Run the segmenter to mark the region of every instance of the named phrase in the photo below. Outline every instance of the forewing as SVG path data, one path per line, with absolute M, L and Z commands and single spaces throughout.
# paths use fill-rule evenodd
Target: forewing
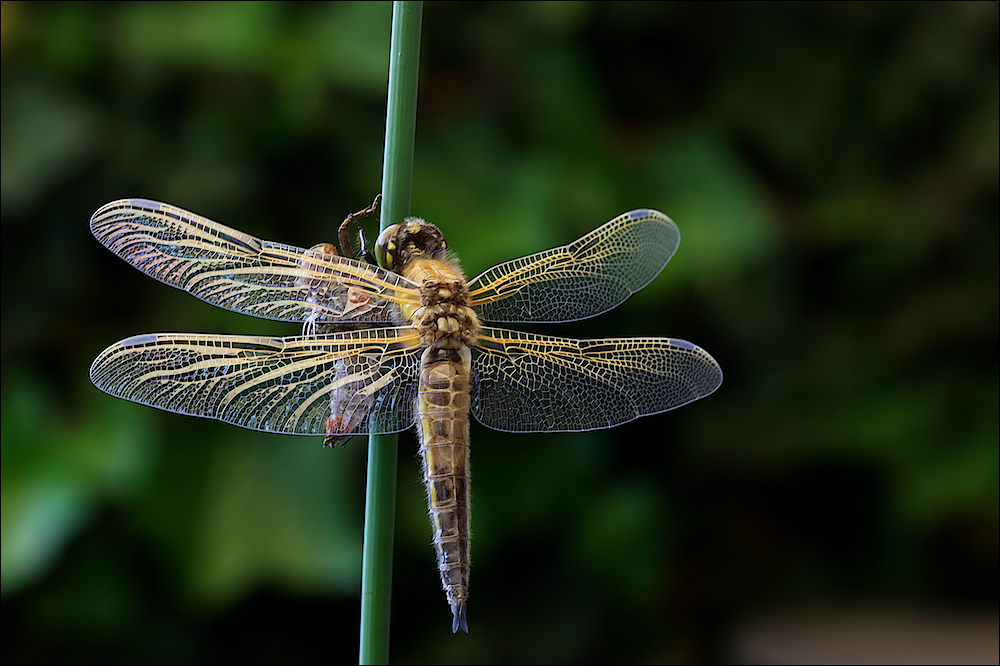
M 310 250 L 265 241 L 174 206 L 142 199 L 128 199 L 108 203 L 93 214 L 90 227 L 95 237 L 113 252 L 148 275 L 217 306 L 245 314 L 270 319 L 327 324 L 346 322 L 402 323 L 400 305 L 418 299 L 418 287 L 402 277 L 374 266 L 314 249 Z
M 470 284 L 471 303 L 483 321 L 502 322 L 549 322 L 578 320 L 597 315 L 615 307 L 656 277 L 676 251 L 680 236 L 676 226 L 664 213 L 643 209 L 625 213 L 570 244 L 499 264 L 475 278 Z
M 96 386 L 111 395 L 172 412 L 221 420 L 241 427 L 275 433 L 343 435 L 372 432 L 387 433 L 402 431 L 413 424 L 420 350 L 416 333 L 409 327 L 391 327 L 312 337 L 267 337 L 190 334 L 146 334 L 125 339 L 104 350 L 93 363 L 89 375 Z
M 718 388 L 722 380 L 722 369 L 706 351 L 686 341 L 667 338 L 618 338 L 583 340 L 545 336 L 503 329 L 482 327 L 473 355 L 474 384 L 472 398 L 472 412 L 479 421 L 490 428 L 508 432 L 582 431 L 612 427 L 640 417 L 671 410 L 708 395 Z

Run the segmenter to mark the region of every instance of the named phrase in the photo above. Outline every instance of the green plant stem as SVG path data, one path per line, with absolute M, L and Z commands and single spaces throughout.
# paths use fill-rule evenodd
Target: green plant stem
M 362 576 L 361 624 L 359 664 L 387 664 L 389 656 L 389 641 L 393 540 L 396 495 L 397 435 L 370 435 L 369 443 Z M 411 193 L 422 11 L 422 1 L 393 1 L 383 174 L 381 191 L 383 195 L 380 222 L 382 230 L 409 215 Z

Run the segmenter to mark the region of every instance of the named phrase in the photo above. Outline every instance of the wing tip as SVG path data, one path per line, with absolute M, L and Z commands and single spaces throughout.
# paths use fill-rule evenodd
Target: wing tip
M 705 362 L 698 382 L 694 383 L 690 386 L 693 396 L 689 401 L 676 407 L 683 406 L 692 402 L 706 397 L 712 394 L 720 388 L 723 382 L 724 374 L 720 365 L 712 355 L 697 345 L 681 339 L 669 339 L 669 343 L 691 352 Z

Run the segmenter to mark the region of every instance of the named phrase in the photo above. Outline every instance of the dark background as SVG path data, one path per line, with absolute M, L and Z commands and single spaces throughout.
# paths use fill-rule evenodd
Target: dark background
M 719 392 L 684 409 L 595 433 L 513 436 L 473 427 L 474 532 L 469 636 L 454 636 L 436 570 L 412 433 L 401 435 L 391 655 L 396 662 L 605 662 L 838 660 L 844 650 L 887 650 L 892 659 L 919 638 L 960 659 L 997 659 L 998 516 L 998 4 L 473 3 L 426 5 L 412 212 L 440 225 L 471 276 L 500 261 L 568 242 L 626 210 L 650 206 L 670 214 L 683 232 L 679 253 L 656 281 L 616 310 L 590 321 L 539 329 L 574 337 L 646 335 L 688 338 L 711 352 L 727 374 Z M 174 331 L 295 335 L 298 327 L 223 312 L 141 275 L 94 242 L 86 226 L 92 211 L 113 198 L 146 197 L 174 203 L 260 237 L 303 246 L 333 239 L 340 219 L 370 202 L 380 183 L 390 8 L 388 3 L 2 3 L 2 662 L 349 662 L 357 659 L 365 441 L 325 451 L 319 439 L 272 436 L 120 402 L 92 388 L 86 370 L 100 349 L 134 333 Z

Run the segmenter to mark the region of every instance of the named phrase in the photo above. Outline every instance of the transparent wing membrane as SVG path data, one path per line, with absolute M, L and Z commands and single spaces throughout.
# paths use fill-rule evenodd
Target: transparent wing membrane
M 90 376 L 96 386 L 111 395 L 171 412 L 218 419 L 244 428 L 284 434 L 339 435 L 398 432 L 413 425 L 420 349 L 415 331 L 408 327 L 374 329 L 312 337 L 269 337 L 181 334 L 148 334 L 125 339 L 105 349 L 92 364 Z
M 97 210 L 90 222 L 94 236 L 117 255 L 148 275 L 217 306 L 245 314 L 270 319 L 305 322 L 313 325 L 342 322 L 373 322 L 381 325 L 403 323 L 400 305 L 418 300 L 417 286 L 398 275 L 368 264 L 324 252 L 264 241 L 185 210 L 153 201 L 135 199 L 114 201 Z
M 612 309 L 649 283 L 660 272 L 676 251 L 680 238 L 678 228 L 666 215 L 654 210 L 634 210 L 618 217 L 570 244 L 502 263 L 481 274 L 470 283 L 471 303 L 483 321 L 507 323 L 572 321 L 594 316 Z
M 581 340 L 546 336 L 484 326 L 474 351 L 473 370 L 472 412 L 479 421 L 490 428 L 508 432 L 581 431 L 613 427 L 639 417 L 671 410 L 708 395 L 718 388 L 722 380 L 722 369 L 706 351 L 686 341 L 667 338 L 628 338 Z

